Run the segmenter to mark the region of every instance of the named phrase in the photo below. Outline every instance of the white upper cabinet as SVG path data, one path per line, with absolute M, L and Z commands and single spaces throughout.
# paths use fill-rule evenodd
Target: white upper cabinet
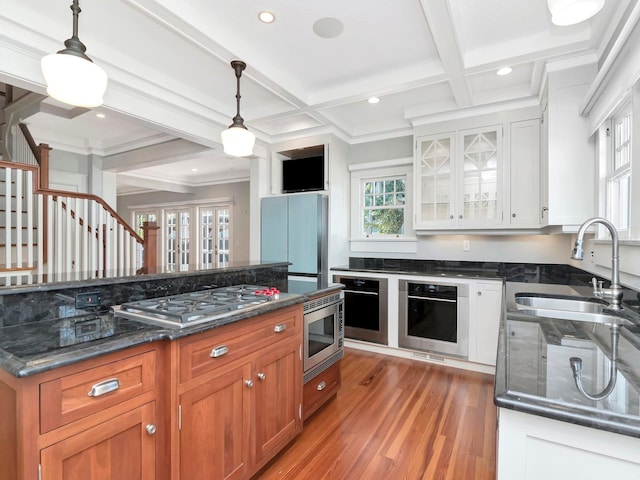
M 502 223 L 503 168 L 502 151 L 503 138 L 501 125 L 417 137 L 416 142 L 416 156 L 414 164 L 415 190 L 415 230 L 469 229 L 493 227 Z
M 591 64 L 558 71 L 550 70 L 543 100 L 542 155 L 543 176 L 542 180 L 544 219 L 546 225 L 561 226 L 570 231 L 576 229 L 585 220 L 595 215 L 597 203 L 595 168 L 595 144 L 589 133 L 588 118 L 579 116 L 579 107 L 596 73 L 596 65 Z
M 544 213 L 540 204 L 540 120 L 536 119 L 513 122 L 510 126 L 510 190 L 508 222 L 511 228 L 539 228 Z

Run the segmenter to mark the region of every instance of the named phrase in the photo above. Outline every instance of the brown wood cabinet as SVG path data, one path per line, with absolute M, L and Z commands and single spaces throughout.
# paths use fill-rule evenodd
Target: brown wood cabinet
M 0 480 L 198 480 L 249 479 L 302 430 L 302 304 L 275 311 L 172 341 L 141 345 L 24 378 L 16 378 L 0 369 Z
M 298 305 L 179 340 L 173 343 L 171 357 L 178 359 L 179 364 L 174 371 L 173 401 L 175 408 L 173 427 L 177 432 L 172 440 L 173 480 L 233 480 L 250 478 L 302 430 L 302 385 L 302 306 Z
M 136 347 L 21 379 L 0 372 L 0 404 L 3 408 L 0 424 L 2 450 L 9 445 L 9 452 L 0 453 L 3 466 L 0 470 L 0 480 L 111 480 L 117 478 L 136 480 L 165 479 L 162 472 L 166 469 L 162 442 L 158 442 L 158 435 L 167 435 L 159 422 L 159 406 L 158 389 L 160 374 L 158 358 L 161 354 L 161 344 L 151 344 Z
M 339 361 L 328 368 L 306 383 L 303 388 L 303 420 L 305 420 L 322 406 L 332 397 L 337 393 L 341 385 L 341 361 Z

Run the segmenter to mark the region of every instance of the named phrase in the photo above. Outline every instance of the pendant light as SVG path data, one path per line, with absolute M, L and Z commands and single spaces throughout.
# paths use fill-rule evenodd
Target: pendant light
M 604 5 L 605 0 L 547 0 L 547 4 L 552 16 L 552 21 L 555 25 L 564 26 L 576 24 L 588 19 L 600 11 Z
M 237 109 L 236 115 L 233 119 L 233 123 L 225 130 L 221 133 L 221 137 L 224 148 L 224 153 L 234 156 L 247 156 L 252 154 L 255 141 L 255 135 L 246 128 L 243 118 L 240 115 L 240 79 L 242 72 L 246 67 L 245 63 L 239 60 L 233 60 L 230 65 L 234 69 L 237 81 L 237 91 L 236 95 Z
M 47 86 L 47 94 L 51 97 L 64 103 L 87 108 L 99 106 L 103 103 L 103 95 L 106 89 L 108 79 L 103 69 L 95 64 L 85 53 L 87 47 L 78 39 L 78 16 L 81 11 L 78 0 L 73 0 L 71 7 L 73 14 L 73 32 L 71 37 L 64 42 L 66 48 L 55 53 L 45 56 L 41 61 L 41 67 Z

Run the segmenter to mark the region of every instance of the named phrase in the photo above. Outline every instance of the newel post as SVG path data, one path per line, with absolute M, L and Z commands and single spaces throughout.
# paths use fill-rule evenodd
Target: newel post
M 143 248 L 143 263 L 142 268 L 144 273 L 155 273 L 158 265 L 157 257 L 158 249 L 157 251 L 158 243 L 158 233 L 159 227 L 156 222 L 147 222 L 143 222 L 142 226 L 144 243 Z

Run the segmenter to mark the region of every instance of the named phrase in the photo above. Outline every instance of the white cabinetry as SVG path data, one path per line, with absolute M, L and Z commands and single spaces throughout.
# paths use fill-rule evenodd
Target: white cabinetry
M 495 365 L 496 361 L 499 327 L 503 309 L 502 304 L 503 291 L 502 282 L 494 281 L 473 282 L 470 287 L 469 311 L 469 333 L 470 337 L 469 348 L 469 361 L 491 365 Z
M 595 147 L 589 132 L 588 118 L 578 115 L 579 107 L 596 73 L 596 66 L 593 64 L 569 69 L 555 71 L 552 64 L 548 77 L 547 86 L 543 96 L 543 113 L 542 144 L 543 172 L 542 186 L 545 217 L 544 221 L 547 225 L 576 226 L 596 213 Z
M 499 408 L 497 467 L 497 480 L 504 480 L 565 480 L 569 479 L 598 480 L 605 478 L 635 479 L 640 478 L 640 439 L 511 410 Z
M 509 207 L 508 224 L 514 228 L 535 228 L 540 226 L 542 215 L 540 203 L 540 120 L 536 119 L 514 122 L 510 124 L 510 190 Z
M 416 229 L 451 228 L 480 228 L 502 224 L 503 167 L 502 152 L 503 134 L 501 125 L 497 125 L 426 136 L 417 138 L 415 167 L 416 191 L 416 218 L 415 225 Z

